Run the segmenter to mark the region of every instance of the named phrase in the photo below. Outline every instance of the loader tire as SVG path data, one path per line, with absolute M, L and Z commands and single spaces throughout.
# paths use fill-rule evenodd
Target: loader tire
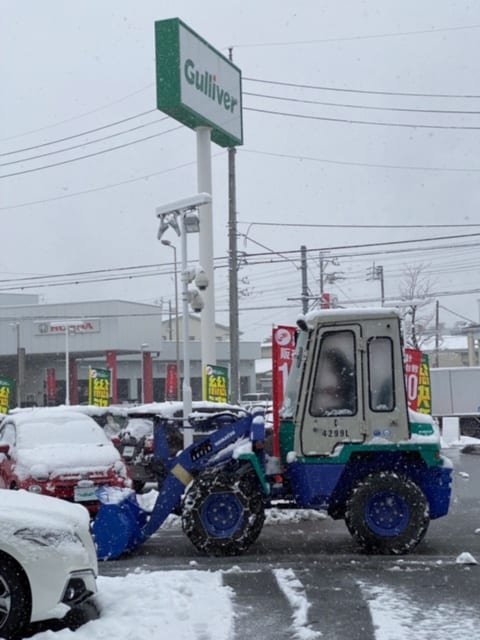
M 345 522 L 354 539 L 368 554 L 392 554 L 399 555 L 408 553 L 418 545 L 426 533 L 430 520 L 428 502 L 423 492 L 413 481 L 394 472 L 381 471 L 370 475 L 356 485 L 347 503 Z
M 250 470 L 246 473 L 230 473 L 223 471 L 207 471 L 200 475 L 194 482 L 184 498 L 182 508 L 182 526 L 185 533 L 197 550 L 211 556 L 236 556 L 247 550 L 260 534 L 265 519 L 263 495 L 255 474 Z

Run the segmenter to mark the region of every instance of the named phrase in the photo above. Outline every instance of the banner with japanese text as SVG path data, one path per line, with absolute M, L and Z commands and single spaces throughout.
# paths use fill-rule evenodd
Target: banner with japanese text
M 168 401 L 178 400 L 181 398 L 177 398 L 177 392 L 178 378 L 177 365 L 174 363 L 170 363 L 166 365 L 165 390 L 165 400 Z
M 48 406 L 53 406 L 56 402 L 57 386 L 56 375 L 56 371 L 54 367 L 50 367 L 46 369 L 46 401 Z
M 278 438 L 279 430 L 279 412 L 283 402 L 286 384 L 290 370 L 292 365 L 295 348 L 295 342 L 296 328 L 291 326 L 278 326 L 273 328 L 272 335 L 272 393 L 273 433 L 274 455 L 279 456 L 279 442 Z
M 431 391 L 430 371 L 428 354 L 422 353 L 422 354 L 418 385 L 417 404 L 417 412 L 424 414 L 431 415 L 432 410 Z
M 204 372 L 205 383 L 204 386 L 206 395 L 205 400 L 220 403 L 228 403 L 229 393 L 228 368 L 215 365 L 206 365 Z
M 14 385 L 15 384 L 13 379 L 6 377 L 0 377 L 0 413 L 7 414 L 10 407 L 10 403 L 13 395 Z
M 422 352 L 419 350 L 406 348 L 405 353 L 404 367 L 405 373 L 405 383 L 407 395 L 407 400 L 409 408 L 417 412 L 419 380 L 422 358 Z
M 111 385 L 111 373 L 109 369 L 91 368 L 89 369 L 88 382 L 88 404 L 96 406 L 105 407 L 109 405 L 111 393 L 110 389 Z

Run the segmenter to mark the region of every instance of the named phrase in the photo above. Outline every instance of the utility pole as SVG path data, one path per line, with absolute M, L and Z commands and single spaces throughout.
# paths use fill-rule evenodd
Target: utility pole
M 374 261 L 372 266 L 367 271 L 367 280 L 379 280 L 381 289 L 381 305 L 383 308 L 385 299 L 384 286 L 384 273 L 383 266 L 376 266 Z
M 435 363 L 435 367 L 439 368 L 439 330 L 440 332 L 439 323 L 439 300 L 436 300 L 435 307 L 435 357 L 434 361 Z
M 338 258 L 326 258 L 321 251 L 319 254 L 319 299 L 321 309 L 325 304 L 325 283 L 334 284 L 338 280 L 344 280 L 345 278 L 341 272 L 326 272 L 325 269 L 329 263 L 335 266 L 339 265 Z
M 302 302 L 302 310 L 305 315 L 308 311 L 309 293 L 308 289 L 307 272 L 307 256 L 306 254 L 307 250 L 305 245 L 301 245 L 301 268 L 302 290 L 301 296 Z
M 233 404 L 237 404 L 240 400 L 239 375 L 239 328 L 238 273 L 237 236 L 236 197 L 235 164 L 235 159 L 236 149 L 232 147 L 228 149 L 228 174 L 229 196 L 229 315 L 230 347 L 230 399 Z M 232 60 L 232 49 L 230 46 L 229 51 L 229 59 Z

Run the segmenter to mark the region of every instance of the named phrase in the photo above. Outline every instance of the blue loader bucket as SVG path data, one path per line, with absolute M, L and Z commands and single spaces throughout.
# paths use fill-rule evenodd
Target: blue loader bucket
M 92 525 L 92 532 L 97 550 L 97 556 L 99 560 L 110 560 L 118 558 L 124 553 L 134 549 L 144 541 L 143 529 L 147 520 L 148 512 L 141 508 L 136 499 L 136 495 L 133 491 L 122 495 L 117 492 L 113 492 L 107 488 L 103 488 L 99 491 L 98 496 L 102 504 L 98 513 Z

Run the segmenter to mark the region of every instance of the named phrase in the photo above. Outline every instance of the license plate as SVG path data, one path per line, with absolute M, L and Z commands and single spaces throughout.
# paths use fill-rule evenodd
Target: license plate
M 128 458 L 133 457 L 135 451 L 135 447 L 133 446 L 125 446 L 123 450 L 123 457 L 124 457 Z
M 89 487 L 80 487 L 76 486 L 74 489 L 74 502 L 81 502 L 94 501 L 98 500 L 96 493 L 96 489 L 95 486 Z

